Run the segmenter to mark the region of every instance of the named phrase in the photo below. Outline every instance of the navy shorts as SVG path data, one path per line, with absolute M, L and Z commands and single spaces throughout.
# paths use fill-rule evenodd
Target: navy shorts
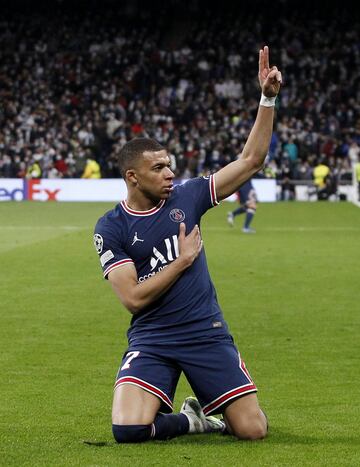
M 206 415 L 221 413 L 229 402 L 250 393 L 255 393 L 257 389 L 239 353 L 230 336 L 217 340 L 198 340 L 197 343 L 169 345 L 143 345 L 131 347 L 125 352 L 115 383 L 115 388 L 123 384 L 133 384 L 157 396 L 161 402 L 160 411 L 166 413 L 172 412 L 174 395 L 181 372 L 184 373 Z
M 239 193 L 239 200 L 241 205 L 246 205 L 249 203 L 253 202 L 253 203 L 257 202 L 257 197 L 256 192 L 253 188 L 249 189 L 246 189 L 242 190 L 241 187 L 238 193 Z

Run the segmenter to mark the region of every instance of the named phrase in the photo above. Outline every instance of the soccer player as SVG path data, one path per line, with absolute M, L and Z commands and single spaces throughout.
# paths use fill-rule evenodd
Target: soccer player
M 356 163 L 354 167 L 355 167 L 355 177 L 358 187 L 358 201 L 360 201 L 360 155 L 358 158 L 358 162 Z
M 256 192 L 250 179 L 241 186 L 237 192 L 240 204 L 240 207 L 232 211 L 228 212 L 227 217 L 228 224 L 232 227 L 234 224 L 234 220 L 235 216 L 245 213 L 246 214 L 242 231 L 245 233 L 256 233 L 255 229 L 251 228 L 250 224 L 256 212 L 257 202 Z
M 123 304 L 132 314 L 131 325 L 128 331 L 128 348 L 125 352 L 115 382 L 112 415 L 112 427 L 115 440 L 120 443 L 141 442 L 152 439 L 164 440 L 188 433 L 221 432 L 225 430 L 240 439 L 257 439 L 265 437 L 267 432 L 267 420 L 259 406 L 256 393 L 257 389 L 235 345 L 217 301 L 215 290 L 209 275 L 200 228 L 200 220 L 204 213 L 234 192 L 247 180 L 262 167 L 269 145 L 272 132 L 275 100 L 280 88 L 281 74 L 276 67 L 269 67 L 269 48 L 265 47 L 259 51 L 259 78 L 262 94 L 256 120 L 239 158 L 209 177 L 199 177 L 174 187 L 169 155 L 164 147 L 152 139 L 136 138 L 124 145 L 119 155 L 119 167 L 127 185 L 128 197 L 99 219 L 95 228 L 94 240 L 104 275 Z M 172 414 L 173 398 L 181 371 L 185 374 L 197 398 L 186 398 L 179 414 Z M 222 413 L 223 421 L 213 415 Z

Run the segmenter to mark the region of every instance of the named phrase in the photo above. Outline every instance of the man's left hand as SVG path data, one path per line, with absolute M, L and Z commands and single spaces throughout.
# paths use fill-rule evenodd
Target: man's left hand
M 276 66 L 270 67 L 269 62 L 269 50 L 268 46 L 266 46 L 259 51 L 259 69 L 258 76 L 261 89 L 263 94 L 267 97 L 275 97 L 279 92 L 282 80 L 282 76 L 281 73 Z

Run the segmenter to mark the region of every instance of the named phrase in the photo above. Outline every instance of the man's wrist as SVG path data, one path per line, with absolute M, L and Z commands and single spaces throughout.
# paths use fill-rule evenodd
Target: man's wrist
M 182 272 L 192 265 L 193 261 L 193 259 L 180 254 L 177 258 L 175 258 L 177 259 L 170 264 L 175 264 L 178 269 L 181 270 L 178 272 Z
M 268 97 L 263 94 L 262 93 L 259 105 L 261 106 L 268 107 L 273 107 L 275 106 L 276 98 L 277 96 L 272 97 Z

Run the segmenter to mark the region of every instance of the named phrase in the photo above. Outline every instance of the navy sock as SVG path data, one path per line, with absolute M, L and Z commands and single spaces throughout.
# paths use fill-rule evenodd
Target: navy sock
M 253 218 L 256 211 L 253 209 L 247 209 L 246 212 L 246 216 L 244 226 L 245 228 L 249 228 L 251 222 Z
M 235 210 L 232 212 L 233 216 L 236 216 L 241 214 L 245 212 L 246 210 L 247 209 L 243 207 L 239 207 L 239 208 Z
M 173 438 L 188 433 L 189 429 L 189 422 L 187 417 L 183 414 L 163 414 L 159 413 L 156 417 L 153 424 L 154 432 L 152 435 L 152 439 L 164 440 Z
M 112 429 L 115 440 L 119 443 L 138 443 L 146 441 L 150 439 L 152 429 L 151 425 L 119 425 L 113 424 Z

